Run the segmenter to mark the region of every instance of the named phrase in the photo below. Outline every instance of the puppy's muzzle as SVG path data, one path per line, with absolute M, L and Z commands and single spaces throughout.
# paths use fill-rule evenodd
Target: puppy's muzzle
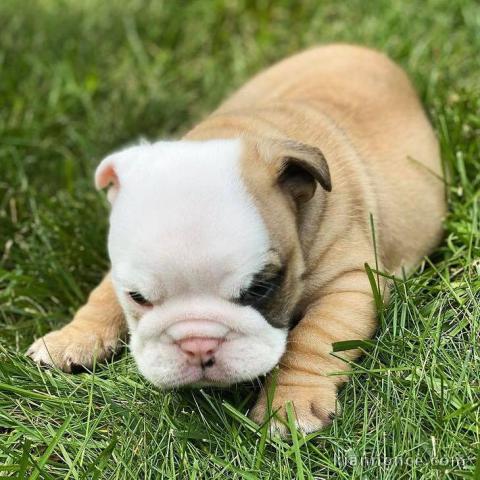
M 249 380 L 265 373 L 275 366 L 285 349 L 287 333 L 286 329 L 278 329 L 269 324 L 258 311 L 216 298 L 194 297 L 187 299 L 171 300 L 150 310 L 134 327 L 130 339 L 131 350 L 142 374 L 160 388 L 168 388 L 191 384 L 227 385 L 244 380 Z

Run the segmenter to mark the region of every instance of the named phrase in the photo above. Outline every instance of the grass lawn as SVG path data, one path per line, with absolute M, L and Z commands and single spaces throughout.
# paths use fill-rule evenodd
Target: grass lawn
M 25 1 L 1 0 L 0 15 L 0 476 L 35 479 L 82 478 L 271 479 L 353 478 L 380 479 L 480 478 L 480 275 L 480 4 L 474 0 L 401 0 L 207 1 Z M 291 441 L 270 440 L 244 416 L 256 397 L 252 386 L 239 386 L 223 392 L 211 389 L 162 393 L 140 377 L 128 352 L 92 373 L 73 375 L 38 368 L 23 355 L 31 341 L 67 321 L 108 268 L 105 244 L 108 210 L 104 195 L 93 190 L 92 175 L 95 165 L 108 152 L 143 135 L 151 139 L 177 137 L 259 69 L 306 46 L 332 41 L 357 42 L 382 49 L 407 69 L 422 96 L 440 138 L 445 168 L 452 174 L 447 190 L 450 208 L 443 245 L 410 278 L 396 280 L 391 303 L 381 316 L 378 332 L 362 361 L 351 367 L 351 381 L 340 394 L 343 413 L 330 429 Z

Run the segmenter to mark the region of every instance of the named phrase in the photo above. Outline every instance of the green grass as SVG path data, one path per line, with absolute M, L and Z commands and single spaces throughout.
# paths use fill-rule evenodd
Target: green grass
M 480 205 L 480 6 L 475 0 L 373 1 L 195 1 L 24 1 L 2 0 L 0 8 L 0 476 L 49 479 L 62 478 L 292 479 L 349 478 L 383 479 L 480 478 L 480 252 L 479 237 Z M 94 167 L 104 154 L 140 136 L 176 138 L 257 70 L 305 46 L 333 41 L 356 42 L 381 48 L 406 68 L 416 84 L 439 135 L 444 162 L 451 175 L 448 195 L 450 208 L 443 245 L 407 280 L 398 280 L 374 341 L 365 345 L 366 357 L 351 369 L 352 380 L 340 394 L 343 413 L 331 428 L 306 438 L 295 435 L 292 442 L 269 439 L 243 416 L 256 398 L 252 386 L 239 386 L 227 391 L 206 390 L 162 393 L 140 378 L 128 353 L 92 374 L 68 375 L 35 367 L 23 354 L 32 340 L 67 321 L 108 267 L 105 246 L 107 207 L 103 195 L 95 192 L 91 182 Z

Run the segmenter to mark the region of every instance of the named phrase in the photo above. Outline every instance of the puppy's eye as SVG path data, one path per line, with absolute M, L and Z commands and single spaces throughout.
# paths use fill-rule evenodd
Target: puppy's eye
M 278 289 L 282 283 L 284 272 L 283 270 L 268 278 L 266 278 L 263 274 L 256 274 L 247 290 L 242 291 L 237 301 L 242 305 L 259 306 L 266 303 Z
M 152 304 L 151 302 L 150 302 L 138 292 L 133 291 L 129 291 L 131 292 L 128 292 L 129 297 L 136 303 L 139 305 L 148 307 L 153 305 Z
M 257 283 L 259 284 L 254 284 L 249 288 L 241 293 L 239 298 L 239 302 L 244 305 L 255 305 L 260 303 L 267 298 L 268 298 L 275 288 L 275 285 L 264 283 Z

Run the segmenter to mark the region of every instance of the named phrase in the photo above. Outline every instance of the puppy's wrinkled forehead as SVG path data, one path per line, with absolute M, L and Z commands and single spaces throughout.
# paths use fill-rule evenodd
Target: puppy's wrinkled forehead
M 161 294 L 170 295 L 191 291 L 231 295 L 240 278 L 260 269 L 265 262 L 269 246 L 268 232 L 253 199 L 249 193 L 242 176 L 241 165 L 243 146 L 239 139 L 227 140 L 162 142 L 131 147 L 104 160 L 106 170 L 110 162 L 115 164 L 114 199 L 110 222 L 109 248 L 114 274 L 124 282 L 132 284 L 132 288 L 155 286 L 164 290 Z

